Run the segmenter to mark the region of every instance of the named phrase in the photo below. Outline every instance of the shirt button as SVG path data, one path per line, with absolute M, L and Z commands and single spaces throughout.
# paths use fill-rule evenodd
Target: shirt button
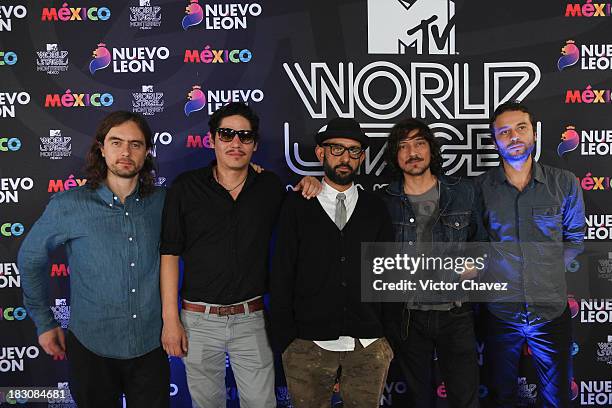
M 109 203 L 109 206 L 112 207 L 114 205 L 111 203 Z
M 115 195 L 113 198 L 115 201 L 118 200 L 118 199 Z
M 459 222 L 455 222 L 454 226 L 455 225 L 457 227 L 460 225 Z
M 409 241 L 408 244 L 412 246 L 413 245 L 413 241 Z
M 134 293 L 136 292 L 136 289 L 131 289 L 131 292 Z
M 409 220 L 411 223 L 414 222 L 414 218 L 410 218 Z
M 130 214 L 127 212 L 125 212 L 125 215 L 128 216 Z
M 137 317 L 137 315 L 135 314 L 132 316 L 135 320 Z
M 133 241 L 133 238 L 131 237 L 127 238 L 130 240 L 128 241 Z
M 134 267 L 135 265 L 135 263 L 133 262 L 129 264 L 131 265 L 129 266 Z
M 347 287 L 347 283 L 344 281 L 342 282 L 341 283 L 342 288 L 343 287 Z
M 136 201 L 139 202 L 139 198 L 136 198 Z
M 343 262 L 346 260 L 346 257 L 342 256 L 341 258 L 340 256 L 340 261 Z

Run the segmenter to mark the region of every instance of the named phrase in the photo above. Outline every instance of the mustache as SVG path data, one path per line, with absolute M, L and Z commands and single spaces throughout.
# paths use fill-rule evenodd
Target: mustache
M 347 164 L 341 164 L 333 167 L 334 171 L 340 169 L 340 168 L 344 168 L 348 170 L 353 171 L 354 169 L 350 166 Z
M 116 163 L 126 163 L 130 164 L 135 165 L 135 162 L 129 159 L 120 159 L 119 161 L 118 159 Z
M 405 162 L 407 163 L 411 163 L 423 161 L 425 159 L 418 157 L 414 157 L 409 159 Z
M 239 153 L 243 155 L 247 155 L 246 154 L 242 149 L 238 149 L 234 148 L 233 149 L 229 149 L 225 152 L 228 153 Z

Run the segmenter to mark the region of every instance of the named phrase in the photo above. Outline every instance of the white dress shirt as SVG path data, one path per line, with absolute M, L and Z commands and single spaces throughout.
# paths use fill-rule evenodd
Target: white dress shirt
M 317 198 L 320 204 L 334 223 L 335 221 L 336 197 L 341 192 L 330 186 L 323 180 L 322 183 L 322 189 Z M 314 341 L 318 346 L 326 350 L 339 352 L 354 351 L 355 347 L 355 338 L 348 336 L 340 336 L 337 340 L 318 341 Z M 350 188 L 342 192 L 346 195 L 345 202 L 347 213 L 347 217 L 346 222 L 348 223 L 357 203 L 358 197 L 358 191 L 356 185 L 353 183 Z M 364 348 L 378 339 L 358 339 Z

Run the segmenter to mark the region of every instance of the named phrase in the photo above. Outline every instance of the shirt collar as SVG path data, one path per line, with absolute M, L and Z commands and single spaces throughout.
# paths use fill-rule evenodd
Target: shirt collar
M 542 167 L 539 163 L 532 159 L 532 179 L 540 183 L 545 183 L 545 176 Z M 500 165 L 492 171 L 494 171 L 495 180 L 500 183 L 507 181 L 507 177 L 504 170 L 503 166 L 500 162 Z
M 324 178 L 322 181 L 322 189 L 319 194 L 324 196 L 335 201 L 338 193 L 344 193 L 346 196 L 346 200 L 350 201 L 357 197 L 358 193 L 358 190 L 355 184 L 353 182 L 348 189 L 342 192 L 335 189 L 325 182 Z
M 119 200 L 117 196 L 111 191 L 105 183 L 101 183 L 96 191 L 98 195 L 102 198 L 103 201 L 110 206 L 116 204 Z M 138 182 L 134 191 L 128 195 L 127 199 L 133 196 L 136 196 L 136 201 L 140 201 L 140 182 Z

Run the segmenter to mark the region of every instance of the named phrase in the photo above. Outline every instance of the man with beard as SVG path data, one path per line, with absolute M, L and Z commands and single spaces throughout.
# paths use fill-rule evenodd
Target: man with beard
M 384 337 L 382 309 L 380 303 L 362 303 L 360 299 L 360 255 L 362 242 L 388 242 L 392 240 L 391 222 L 383 202 L 373 194 L 358 190 L 353 181 L 360 165 L 363 161 L 368 139 L 354 119 L 337 118 L 330 121 L 325 130 L 316 135 L 317 146 L 315 152 L 324 167 L 323 189 L 316 199 L 308 201 L 295 194 L 290 195 L 283 205 L 279 222 L 277 242 L 272 269 L 270 293 L 273 343 L 279 352 L 283 352 L 283 363 L 290 393 L 294 407 L 320 408 L 329 406 L 337 370 L 341 366 L 341 394 L 346 407 L 378 407 L 392 353 L 390 346 Z
M 164 199 L 164 191 L 154 186 L 152 150 L 152 133 L 144 118 L 134 113 L 118 111 L 110 114 L 101 122 L 87 157 L 87 185 L 55 194 L 21 246 L 18 259 L 25 304 L 36 326 L 40 344 L 47 354 L 57 357 L 68 356 L 71 394 L 80 408 L 121 406 L 121 395 L 125 394 L 128 408 L 169 407 L 169 368 L 167 356 L 160 344 L 161 324 L 161 308 L 159 296 L 159 254 L 160 216 Z M 71 309 L 69 328 L 66 338 L 48 305 L 48 253 L 63 245 L 66 249 L 70 267 Z
M 415 119 L 405 119 L 396 124 L 390 132 L 386 154 L 386 162 L 394 174 L 394 178 L 384 192 L 383 197 L 392 218 L 396 242 L 401 242 L 404 253 L 431 253 L 433 246 L 446 253 L 436 251 L 433 255 L 441 258 L 454 255 L 448 251 L 461 250 L 461 242 L 486 241 L 487 237 L 482 224 L 482 204 L 471 181 L 445 176 L 442 167 L 442 158 L 439 144 L 430 128 L 424 123 Z M 460 297 L 437 302 L 438 294 L 424 293 L 412 297 L 398 310 L 397 305 L 385 304 L 386 308 L 395 308 L 396 322 L 393 341 L 401 368 L 406 377 L 411 407 L 430 407 L 435 394 L 431 384 L 431 368 L 435 348 L 442 377 L 445 383 L 449 406 L 459 408 L 469 408 L 478 407 L 478 371 L 472 305 L 462 302 Z M 474 270 L 460 276 L 451 271 L 448 276 L 440 275 L 440 279 L 448 282 L 473 277 Z M 421 277 L 438 279 L 439 271 L 427 271 L 431 275 Z
M 494 247 L 488 268 L 489 280 L 508 283 L 508 294 L 487 305 L 485 356 L 491 398 L 495 407 L 516 407 L 517 379 L 521 352 L 525 343 L 530 348 L 538 378 L 538 405 L 549 407 L 566 407 L 570 405 L 570 357 L 571 325 L 566 293 L 565 268 L 582 249 L 585 221 L 582 192 L 575 176 L 571 172 L 537 163 L 532 156 L 536 140 L 535 121 L 526 106 L 519 102 L 508 102 L 499 106 L 493 114 L 490 122 L 495 144 L 503 164 L 477 178 L 484 199 L 485 213 L 484 223 Z

